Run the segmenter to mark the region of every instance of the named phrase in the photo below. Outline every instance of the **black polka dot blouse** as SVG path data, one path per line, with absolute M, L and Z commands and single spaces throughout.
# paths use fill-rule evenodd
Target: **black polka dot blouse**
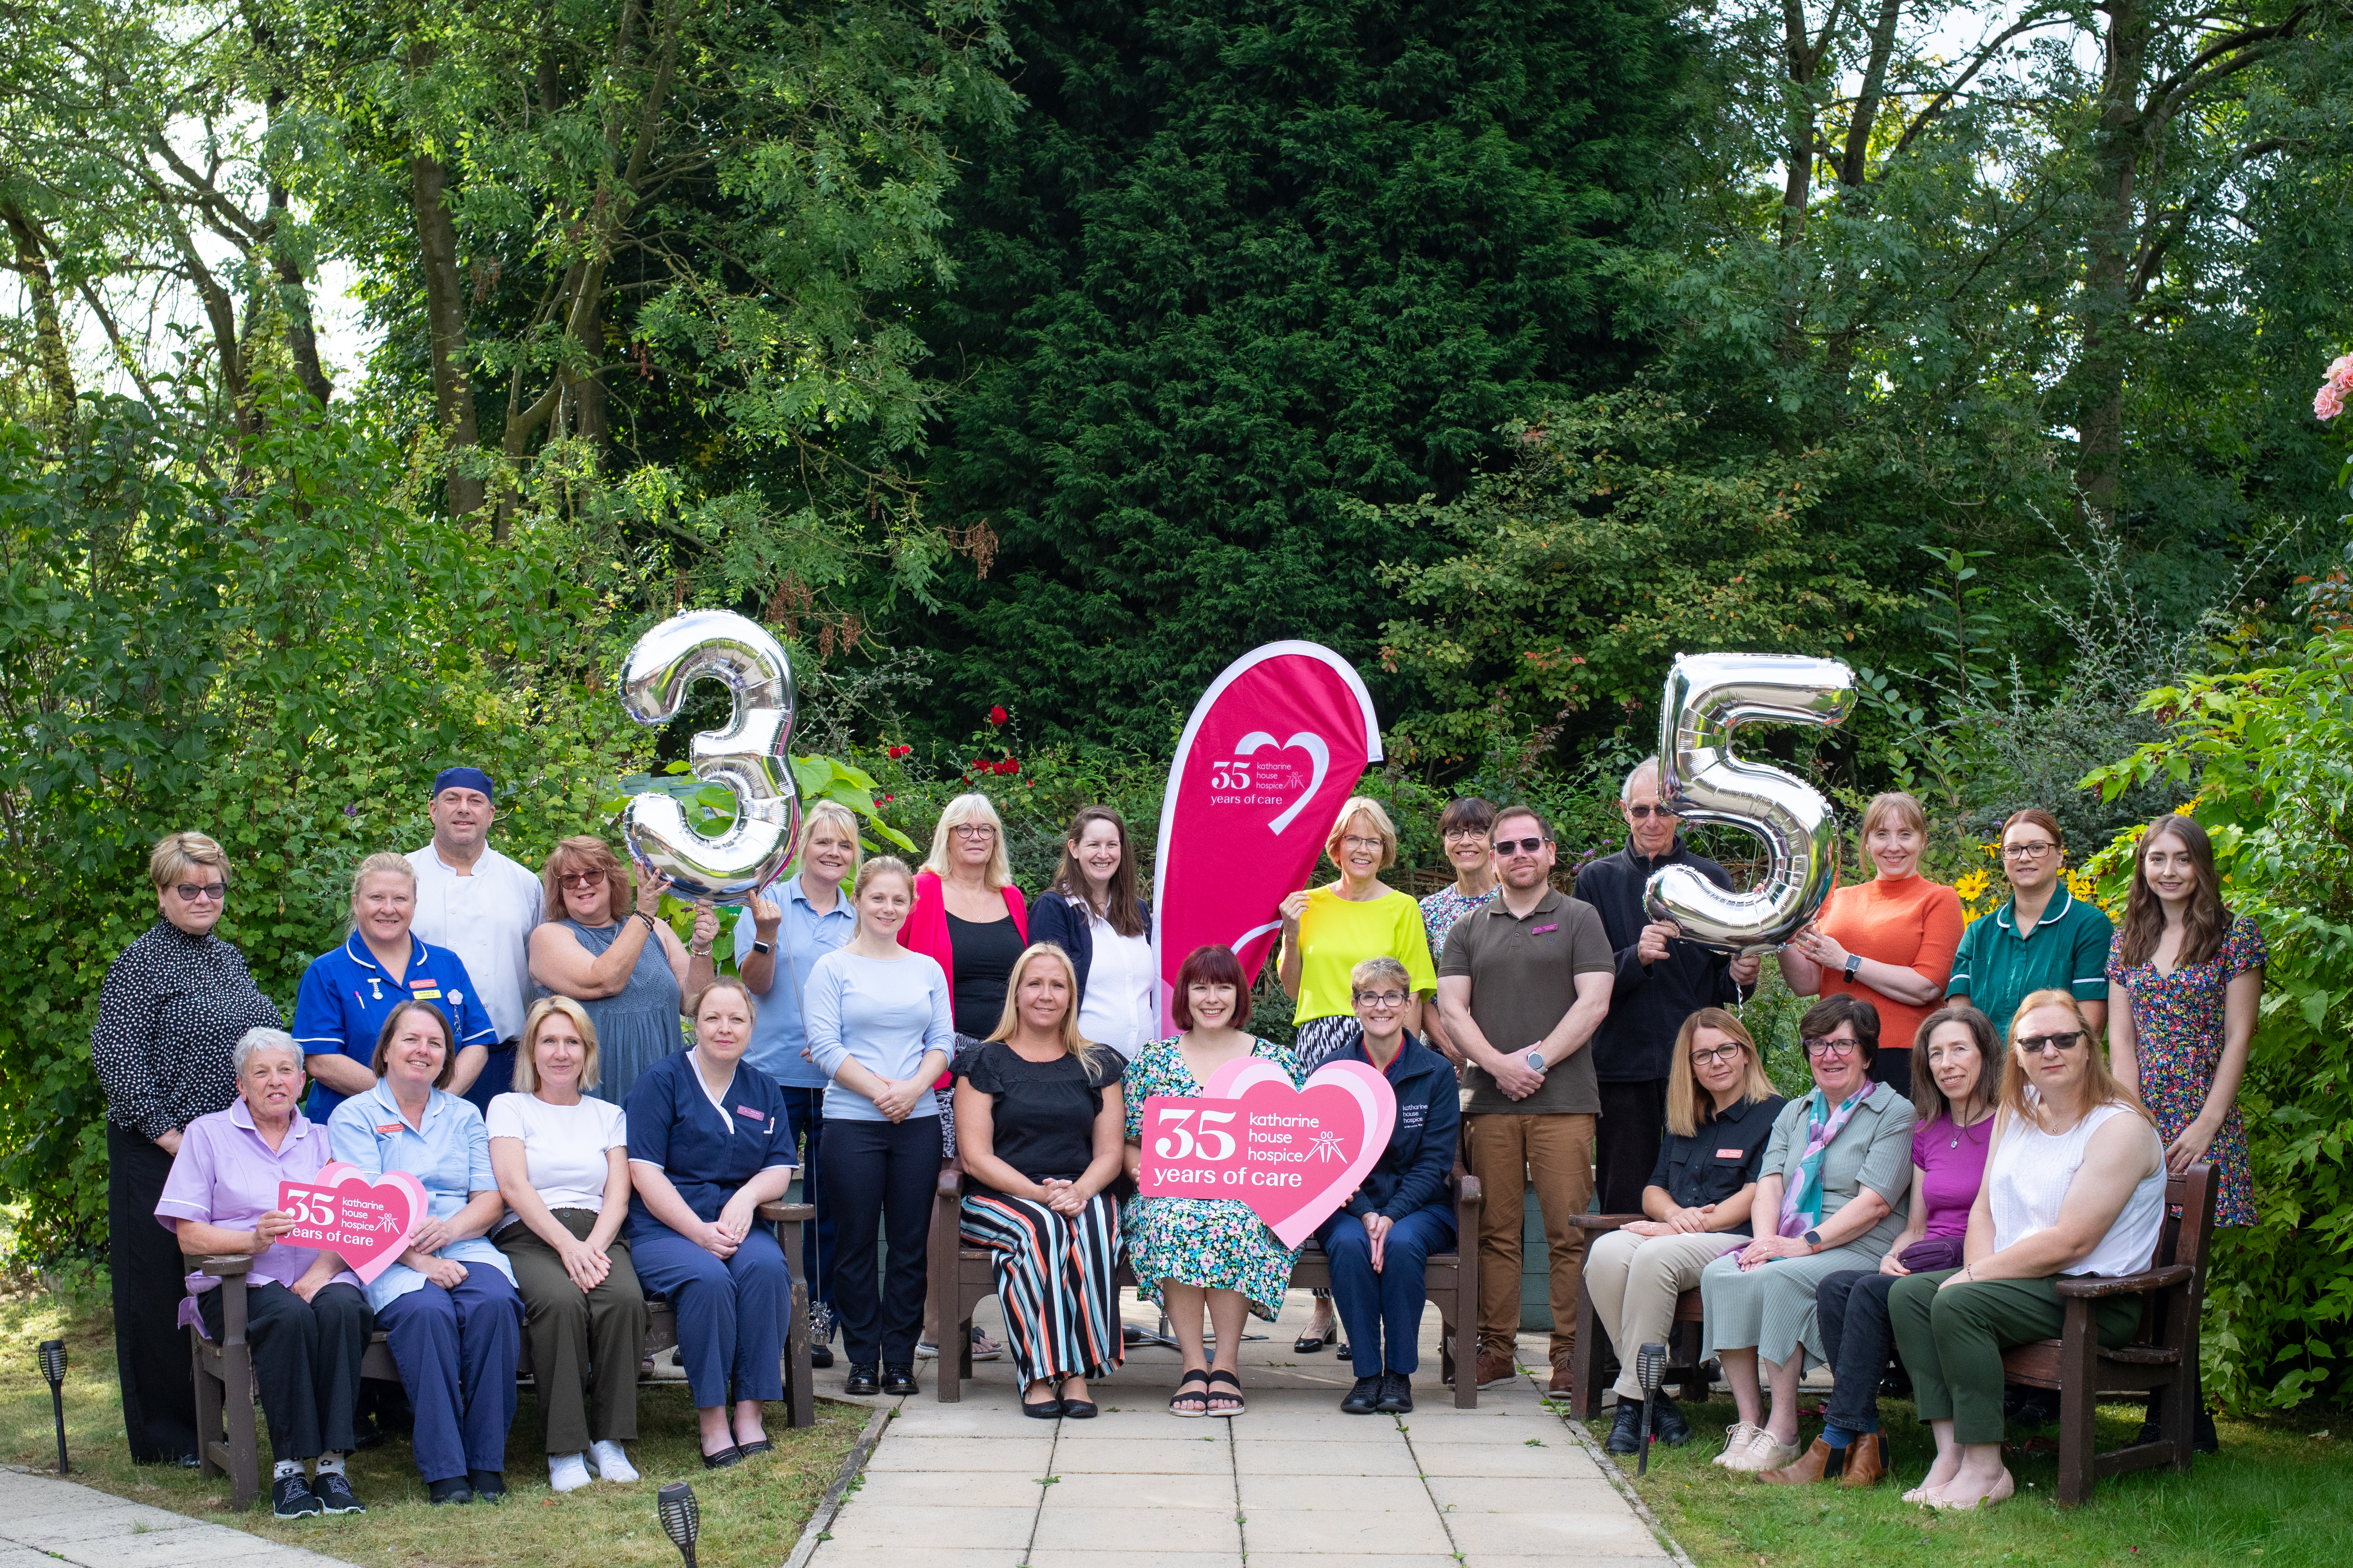
M 259 991 L 240 950 L 216 935 L 192 936 L 161 918 L 120 954 L 105 978 L 99 1018 L 90 1034 L 94 1061 L 108 1103 L 108 1121 L 152 1139 L 230 1104 L 236 1097 L 232 1053 L 237 1041 L 251 1027 L 283 1026 L 280 1010 Z

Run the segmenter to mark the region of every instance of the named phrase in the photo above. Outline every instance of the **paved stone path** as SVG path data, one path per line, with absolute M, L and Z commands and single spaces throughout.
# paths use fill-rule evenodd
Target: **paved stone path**
M 0 1568 L 56 1568 L 60 1561 L 90 1568 L 349 1568 L 341 1561 L 151 1506 L 132 1502 L 66 1479 L 21 1470 L 0 1469 Z
M 1295 1291 L 1266 1339 L 1244 1344 L 1241 1373 L 1250 1408 L 1238 1419 L 1177 1419 L 1164 1409 L 1180 1363 L 1174 1352 L 1141 1346 L 1095 1394 L 1104 1412 L 1092 1421 L 1040 1422 L 1020 1415 L 1010 1363 L 978 1363 L 957 1405 L 937 1403 L 926 1363 L 922 1394 L 903 1401 L 809 1568 L 1672 1568 L 1668 1551 L 1565 1424 L 1544 1405 L 1533 1376 L 1482 1391 L 1476 1411 L 1458 1411 L 1437 1379 L 1436 1312 L 1428 1313 L 1413 1414 L 1346 1416 L 1336 1408 L 1353 1376 L 1330 1350 L 1303 1358 L 1291 1349 L 1310 1311 L 1307 1294 Z M 1127 1294 L 1127 1321 L 1149 1330 L 1156 1320 Z M 846 1365 L 818 1373 L 820 1393 L 837 1394 Z M 1523 1341 L 1522 1364 L 1543 1365 L 1542 1338 Z

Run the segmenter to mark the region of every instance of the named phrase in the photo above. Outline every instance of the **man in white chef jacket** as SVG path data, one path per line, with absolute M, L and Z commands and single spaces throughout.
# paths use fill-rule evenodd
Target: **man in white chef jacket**
M 513 1058 L 533 989 L 527 961 L 528 934 L 541 921 L 544 894 L 540 879 L 486 843 L 495 816 L 493 782 L 480 769 L 458 765 L 438 774 L 428 811 L 435 830 L 431 843 L 407 855 L 417 877 L 417 905 L 411 930 L 417 938 L 455 952 L 474 981 L 480 1000 L 500 1037 L 482 1068 L 470 1080 L 462 1061 L 449 1088 L 486 1111 L 491 1098 L 511 1089 Z

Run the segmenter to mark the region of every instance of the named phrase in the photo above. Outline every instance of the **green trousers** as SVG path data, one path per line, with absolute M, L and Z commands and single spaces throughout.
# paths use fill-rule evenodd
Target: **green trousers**
M 584 1293 L 567 1274 L 557 1253 L 518 1220 L 491 1238 L 510 1260 L 522 1300 L 546 1451 L 552 1455 L 579 1452 L 593 1440 L 628 1441 L 636 1439 L 638 1378 L 649 1312 L 626 1241 L 617 1237 L 607 1249 L 611 1272 L 595 1290 Z M 554 1210 L 554 1218 L 577 1239 L 586 1240 L 598 1216 L 592 1210 Z
M 1890 1315 L 1899 1354 L 1913 1382 L 1917 1415 L 1922 1422 L 1950 1419 L 1959 1444 L 1997 1444 L 2004 1437 L 2002 1350 L 2011 1345 L 2057 1338 L 2063 1327 L 2064 1309 L 2052 1278 L 1972 1282 L 1939 1289 L 1958 1269 L 1904 1277 L 1890 1292 Z M 2112 1348 L 2127 1341 L 2139 1324 L 2143 1301 L 2136 1295 L 2094 1302 L 2094 1326 L 2099 1344 Z

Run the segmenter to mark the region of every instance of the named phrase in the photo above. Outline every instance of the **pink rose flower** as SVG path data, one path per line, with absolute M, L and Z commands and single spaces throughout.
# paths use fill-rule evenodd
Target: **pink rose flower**
M 2315 395 L 2313 407 L 2316 417 L 2323 422 L 2335 420 L 2344 410 L 2346 390 L 2332 380 L 2324 384 Z

